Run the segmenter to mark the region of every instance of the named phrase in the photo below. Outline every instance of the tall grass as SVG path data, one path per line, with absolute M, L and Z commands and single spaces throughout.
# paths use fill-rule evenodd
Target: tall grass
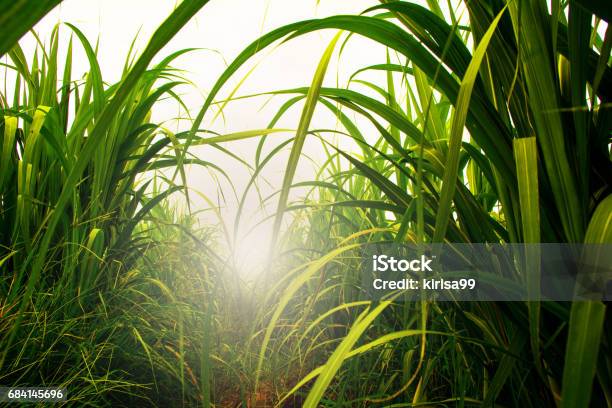
M 302 246 L 309 251 L 328 253 L 316 262 L 283 276 L 279 297 L 271 299 L 260 318 L 267 331 L 253 333 L 261 338 L 256 375 L 272 381 L 281 369 L 287 376 L 298 370 L 301 381 L 284 397 L 303 392 L 305 406 L 356 406 L 379 403 L 407 406 L 423 404 L 581 407 L 610 405 L 610 329 L 605 321 L 606 306 L 600 302 L 557 303 L 553 302 L 444 304 L 426 303 L 369 305 L 355 297 L 356 271 L 354 244 L 376 241 L 447 242 L 612 242 L 610 179 L 610 29 L 600 38 L 605 9 L 586 7 L 578 2 L 532 1 L 461 2 L 445 16 L 434 1 L 427 8 L 410 2 L 384 1 L 359 16 L 338 16 L 298 22 L 276 29 L 253 42 L 224 72 L 209 96 L 209 103 L 230 76 L 256 52 L 274 43 L 325 29 L 338 29 L 368 38 L 387 48 L 397 63 L 388 59 L 357 71 L 345 87 L 333 88 L 320 85 L 330 50 L 325 53 L 311 87 L 271 91 L 266 94 L 291 96 L 271 123 L 271 128 L 294 104 L 305 103 L 281 192 L 276 227 L 286 211 L 314 207 L 308 218 L 309 232 L 289 230 L 284 237 L 303 234 Z M 293 174 L 314 109 L 329 109 L 343 126 L 340 133 L 356 141 L 356 151 L 344 151 L 327 142 L 334 133 L 310 129 L 310 137 L 319 137 L 330 153 L 317 180 L 298 186 L 312 186 L 312 194 L 293 207 L 285 205 Z M 378 131 L 378 139 L 365 138 L 358 128 L 366 120 Z M 358 78 L 366 69 L 385 73 L 377 83 Z M 462 7 L 469 17 L 463 19 L 454 11 Z M 538 282 L 536 268 L 526 279 Z
M 0 47 L 10 57 L 4 68 L 13 72 L 14 84 L 0 95 L 0 385 L 67 386 L 70 405 L 103 406 L 437 406 L 612 406 L 609 320 L 602 302 L 479 302 L 459 303 L 366 301 L 359 297 L 359 249 L 369 242 L 612 242 L 610 179 L 610 54 L 612 39 L 607 8 L 591 3 L 531 0 L 450 2 L 448 12 L 430 0 L 426 7 L 404 1 L 383 1 L 358 16 L 336 16 L 292 23 L 254 40 L 221 75 L 187 131 L 172 133 L 161 124 L 151 123 L 151 110 L 162 97 L 183 104 L 175 89 L 186 81 L 170 65 L 187 50 L 177 51 L 151 67 L 152 58 L 207 1 L 182 2 L 160 27 L 138 59 L 128 55 L 123 76 L 117 84 L 105 84 L 95 49 L 75 26 L 67 25 L 71 35 L 62 61 L 59 28 L 29 56 L 15 42 L 47 9 L 35 10 Z M 291 149 L 280 191 L 274 221 L 274 238 L 265 290 L 249 297 L 236 290 L 231 268 L 221 255 L 214 229 L 198 227 L 195 213 L 177 211 L 166 198 L 178 195 L 188 211 L 187 164 L 213 166 L 192 153 L 190 146 L 237 142 L 247 138 L 259 138 L 252 178 L 240 199 L 238 221 L 244 216 L 245 198 L 261 173 L 286 147 Z M 342 30 L 322 52 L 309 87 L 262 91 L 284 101 L 267 128 L 205 138 L 202 124 L 226 82 L 259 51 L 275 43 L 325 29 Z M 344 86 L 324 87 L 330 60 L 356 35 L 367 37 L 387 49 L 387 58 L 355 71 Z M 314 180 L 296 183 L 294 177 L 306 138 L 318 139 L 327 154 Z M 291 109 L 302 109 L 295 136 L 268 148 L 277 125 Z M 90 71 L 80 80 L 72 76 L 72 47 L 84 48 Z M 326 109 L 338 119 L 338 130 L 316 129 L 316 112 Z M 292 189 L 307 188 L 304 198 L 292 203 Z M 537 289 L 538 267 L 524 277 Z M 351 140 L 353 149 L 341 149 L 336 138 Z M 221 166 L 214 169 L 231 180 L 231 169 Z
M 33 55 L 26 55 L 18 44 L 11 43 L 7 50 L 6 77 L 15 79 L 0 95 L 0 132 L 2 136 L 0 176 L 0 381 L 4 385 L 60 386 L 68 388 L 68 402 L 77 406 L 208 405 L 211 397 L 209 351 L 205 347 L 211 329 L 208 316 L 214 304 L 200 301 L 208 298 L 213 254 L 203 251 L 211 237 L 191 227 L 192 219 L 172 210 L 166 198 L 185 192 L 185 184 L 165 177 L 159 170 L 192 162 L 203 163 L 190 157 L 180 164 L 176 154 L 188 132 L 176 134 L 150 120 L 152 107 L 163 97 L 182 102 L 173 89 L 186 81 L 169 65 L 188 49 L 176 52 L 152 67 L 152 58 L 207 1 L 182 2 L 154 34 L 141 56 L 128 55 L 121 81 L 111 85 L 105 84 L 95 49 L 78 29 L 68 23 L 64 37 L 57 26 L 44 46 L 40 39 Z M 83 47 L 90 67 L 84 78 L 73 78 L 73 47 Z M 28 18 L 20 23 L 23 27 L 35 21 Z M 36 10 L 29 8 L 30 17 L 38 17 Z

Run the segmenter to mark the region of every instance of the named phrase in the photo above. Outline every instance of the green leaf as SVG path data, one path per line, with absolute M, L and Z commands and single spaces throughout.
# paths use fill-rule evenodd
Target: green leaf
M 574 302 L 571 311 L 568 336 L 563 374 L 562 403 L 562 408 L 577 408 L 589 406 L 591 396 L 593 379 L 596 371 L 598 353 L 605 320 L 606 307 L 602 302 Z M 612 244 L 612 195 L 608 195 L 597 207 L 590 221 L 585 237 L 585 244 Z
M 563 382 L 561 408 L 581 408 L 589 406 L 597 363 L 597 359 L 604 322 L 606 307 L 600 302 L 574 302 L 571 311 L 567 344 L 565 355 L 565 363 L 563 373 Z
M 585 198 L 580 195 L 576 173 L 572 167 L 566 146 L 567 142 L 559 109 L 560 105 L 560 97 L 556 82 L 555 66 L 551 63 L 554 50 L 550 50 L 550 39 L 544 23 L 549 20 L 545 2 L 535 1 L 519 1 L 508 5 L 519 43 L 520 61 L 528 94 L 528 101 L 533 118 L 535 132 L 542 155 L 542 159 L 550 184 L 556 207 L 559 213 L 561 226 L 564 232 L 564 242 L 581 242 L 584 237 L 585 216 L 584 207 Z
M 476 49 L 461 84 L 454 114 L 452 120 L 448 151 L 446 158 L 446 165 L 443 178 L 442 190 L 440 194 L 439 206 L 436 221 L 433 242 L 442 242 L 446 234 L 447 227 L 451 217 L 451 208 L 458 175 L 459 156 L 465 123 L 471 96 L 481 64 L 483 60 L 488 46 L 494 33 L 498 23 L 502 16 L 506 8 L 504 7 L 496 17 L 481 40 Z
M 2 147 L 0 159 L 0 191 L 4 191 L 4 183 L 9 180 L 4 180 L 8 174 L 9 166 L 13 158 L 12 156 L 15 149 L 15 139 L 17 128 L 18 120 L 16 117 L 6 116 L 4 118 L 4 133 L 2 143 Z
M 26 33 L 44 16 L 57 5 L 62 1 L 60 0 L 2 0 L 0 3 L 0 58 L 9 51 L 22 36 Z
M 343 253 L 358 247 L 358 243 L 337 248 L 310 264 L 304 271 L 292 280 L 288 286 L 283 292 L 276 305 L 274 312 L 266 329 L 263 339 L 258 358 L 257 367 L 255 375 L 255 385 L 254 389 L 257 390 L 259 381 L 266 352 L 274 330 L 283 312 L 295 294 L 314 274 L 335 258 Z
M 338 32 L 334 37 L 323 54 L 317 68 L 310 87 L 309 88 L 296 133 L 295 139 L 290 154 L 286 168 L 281 190 L 275 219 L 273 229 L 273 237 L 271 243 L 271 250 L 273 250 L 279 235 L 283 214 L 286 207 L 289 194 L 298 163 L 310 124 L 312 118 L 317 105 L 320 91 L 329 63 L 337 42 L 342 32 Z
M 540 298 L 540 213 L 538 182 L 537 146 L 535 137 L 514 139 L 514 155 L 515 159 L 519 192 L 519 202 L 521 210 L 521 217 L 523 237 L 523 242 L 534 244 L 525 246 L 525 259 L 523 270 L 527 287 L 527 295 L 530 300 L 534 300 Z M 529 301 L 528 306 L 531 346 L 536 365 L 541 372 L 539 345 L 540 329 L 540 303 L 536 301 Z
M 358 317 L 357 321 L 353 326 L 337 348 L 336 348 L 323 367 L 308 395 L 304 403 L 304 407 L 309 408 L 315 408 L 319 406 L 319 403 L 329 385 L 342 364 L 350 355 L 351 350 L 366 329 L 368 329 L 373 321 L 392 303 L 392 300 L 386 300 L 381 302 L 378 306 L 371 311 L 367 309 Z

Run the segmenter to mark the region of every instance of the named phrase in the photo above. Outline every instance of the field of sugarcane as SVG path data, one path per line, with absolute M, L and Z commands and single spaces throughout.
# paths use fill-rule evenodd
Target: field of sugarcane
M 132 49 L 118 83 L 107 83 L 94 39 L 85 37 L 76 24 L 62 24 L 47 38 L 38 38 L 35 53 L 26 53 L 18 41 L 61 0 L 0 2 L 0 237 L 0 386 L 53 386 L 67 388 L 67 406 L 116 407 L 423 407 L 612 407 L 612 322 L 605 302 L 497 302 L 373 301 L 357 296 L 359 251 L 367 243 L 612 243 L 612 58 L 611 6 L 603 2 L 580 0 L 479 0 L 418 3 L 382 0 L 358 15 L 341 15 L 295 22 L 244 41 L 244 50 L 226 67 L 199 106 L 186 106 L 175 88 L 190 82 L 172 65 L 190 50 L 161 50 L 196 13 L 205 21 L 208 0 L 184 0 L 158 28 L 142 50 Z M 257 189 L 260 174 L 285 152 L 283 179 L 272 196 L 260 198 L 274 207 L 269 259 L 259 286 L 244 287 L 228 259 L 221 226 L 200 221 L 187 180 L 190 169 L 200 166 L 231 181 L 234 161 L 214 162 L 195 153 L 195 146 L 212 146 L 232 155 L 233 145 L 256 141 L 255 157 L 241 160 L 251 173 L 236 218 L 247 217 L 246 195 Z M 312 60 L 319 62 L 310 82 L 293 89 L 262 89 L 249 95 L 228 85 L 256 56 L 272 47 L 291 47 L 296 38 L 323 31 L 338 33 Z M 265 128 L 226 135 L 207 130 L 205 124 L 230 104 L 261 97 L 281 101 Z M 387 55 L 356 70 L 347 82 L 325 87 L 331 59 L 342 61 L 344 47 L 356 37 L 366 37 Z M 194 112 L 176 132 L 150 118 L 161 100 Z M 315 140 L 325 153 L 312 179 L 295 181 L 305 142 Z M 81 78 L 72 74 L 76 47 L 87 57 L 88 73 Z M 315 113 L 324 111 L 336 117 L 337 129 L 320 128 Z M 277 126 L 291 110 L 300 113 L 292 131 Z

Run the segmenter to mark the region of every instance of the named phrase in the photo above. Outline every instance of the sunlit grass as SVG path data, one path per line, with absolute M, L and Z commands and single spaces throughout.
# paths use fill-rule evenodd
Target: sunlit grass
M 280 27 L 254 40 L 223 72 L 192 120 L 180 120 L 176 133 L 150 119 L 160 99 L 184 103 L 174 88 L 189 81 L 170 66 L 187 50 L 176 51 L 153 67 L 150 60 L 207 1 L 183 2 L 161 26 L 138 58 L 127 59 L 125 73 L 118 84 L 104 83 L 104 65 L 96 57 L 95 46 L 74 26 L 61 26 L 29 56 L 14 42 L 4 47 L 13 84 L 1 92 L 0 105 L 0 384 L 65 386 L 72 405 L 111 406 L 423 406 L 605 406 L 611 404 L 610 331 L 603 302 L 372 302 L 359 297 L 359 254 L 365 244 L 375 242 L 612 242 L 610 175 L 610 28 L 601 37 L 603 10 L 584 8 L 583 2 L 454 2 L 443 10 L 438 3 L 381 2 L 363 14 L 310 20 Z M 296 37 L 332 28 L 338 35 L 312 59 L 319 62 L 310 82 L 293 89 L 262 89 L 258 96 L 240 96 L 236 87 L 220 102 L 223 87 L 255 54 L 275 44 L 288 48 Z M 202 127 L 238 99 L 262 96 L 284 101 L 266 128 L 221 135 Z M 343 47 L 356 36 L 367 37 L 386 51 L 386 58 L 355 71 L 345 85 L 331 81 L 330 60 L 344 58 Z M 237 199 L 237 210 L 224 218 L 219 203 L 186 185 L 190 166 L 204 167 L 230 186 L 224 194 Z M 323 152 L 315 176 L 306 181 L 295 178 L 307 140 L 319 144 Z M 285 169 L 274 195 L 260 195 L 259 186 L 266 169 L 280 159 Z M 90 71 L 82 78 L 72 77 L 73 47 L 84 48 Z M 255 160 L 238 157 L 231 147 L 248 140 L 257 142 Z M 214 162 L 194 154 L 198 145 L 216 148 L 230 159 Z M 251 179 L 240 192 L 233 181 L 237 164 L 246 167 Z M 330 113 L 338 120 L 335 130 L 317 127 L 318 112 Z M 291 109 L 302 113 L 291 131 L 276 127 Z M 259 196 L 260 220 L 246 197 Z M 203 210 L 213 214 L 210 226 L 197 219 Z M 526 279 L 537 283 L 537 267 Z M 66 48 L 66 59 L 59 60 L 59 48 Z M 200 199 L 206 209 L 192 206 Z M 25 20 L 20 32 L 33 23 Z

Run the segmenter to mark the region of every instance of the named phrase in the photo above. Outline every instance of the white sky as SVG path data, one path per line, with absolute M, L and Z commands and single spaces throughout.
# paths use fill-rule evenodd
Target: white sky
M 300 20 L 337 14 L 357 14 L 379 2 L 375 0 L 321 0 L 319 4 L 313 0 L 212 0 L 177 35 L 158 55 L 158 60 L 174 51 L 185 48 L 205 48 L 183 56 L 172 65 L 187 70 L 187 76 L 197 87 L 183 87 L 180 92 L 193 114 L 197 113 L 207 92 L 228 63 L 247 45 L 262 34 L 282 25 Z M 51 31 L 58 22 L 70 22 L 79 28 L 93 44 L 99 39 L 98 55 L 104 80 L 110 84 L 119 80 L 131 42 L 138 32 L 137 50 L 142 50 L 155 29 L 170 13 L 177 2 L 172 0 L 65 0 L 34 27 L 42 40 L 47 41 Z M 241 87 L 238 95 L 309 85 L 321 55 L 334 34 L 329 30 L 303 36 L 275 49 L 271 48 L 237 73 L 221 92 L 221 97 L 226 96 L 257 60 L 261 60 L 256 69 Z M 261 226 L 247 234 L 258 222 L 276 208 L 277 200 L 273 199 L 265 211 L 259 209 L 259 199 L 254 190 L 249 198 L 234 253 L 239 268 L 251 275 L 251 263 L 260 266 L 268 246 L 270 225 Z M 275 111 L 286 98 L 278 98 L 267 104 L 265 98 L 230 103 L 222 117 L 211 123 L 213 115 L 207 115 L 203 127 L 223 133 L 266 127 Z M 340 77 L 342 86 L 352 71 L 369 64 L 384 62 L 385 54 L 384 48 L 366 39 L 354 37 L 344 51 L 340 64 L 335 56 L 329 69 L 325 84 L 332 87 Z M 215 181 L 205 169 L 191 168 L 188 174 L 189 186 L 216 201 L 219 189 L 223 190 L 226 201 L 220 203 L 223 220 L 231 231 L 236 209 L 236 201 L 227 185 Z M 199 158 L 216 163 L 229 174 L 236 189 L 240 195 L 250 176 L 249 171 L 241 164 L 209 147 L 198 147 L 192 150 Z M 260 186 L 264 197 L 280 189 L 288 152 L 271 163 L 262 175 L 269 184 L 260 179 Z M 235 142 L 223 145 L 252 164 L 257 140 Z M 77 77 L 88 71 L 87 58 L 75 38 L 72 76 Z M 154 107 L 153 117 L 155 121 L 170 120 L 178 115 L 176 104 L 168 103 Z M 319 109 L 310 128 L 336 128 L 336 120 L 324 110 Z M 296 129 L 301 108 L 299 103 L 277 127 Z M 295 180 L 313 179 L 314 165 L 303 158 Z M 311 157 L 322 159 L 320 141 L 307 141 L 304 151 Z M 26 53 L 32 52 L 35 42 L 29 34 L 21 43 Z M 270 136 L 269 148 L 292 135 L 288 133 Z M 208 204 L 194 194 L 198 208 L 207 208 Z M 211 222 L 213 214 L 207 213 L 201 217 L 206 222 Z M 65 39 L 70 32 L 65 25 L 62 30 Z M 184 130 L 188 127 L 186 122 L 179 126 Z M 296 190 L 294 198 L 301 193 Z

